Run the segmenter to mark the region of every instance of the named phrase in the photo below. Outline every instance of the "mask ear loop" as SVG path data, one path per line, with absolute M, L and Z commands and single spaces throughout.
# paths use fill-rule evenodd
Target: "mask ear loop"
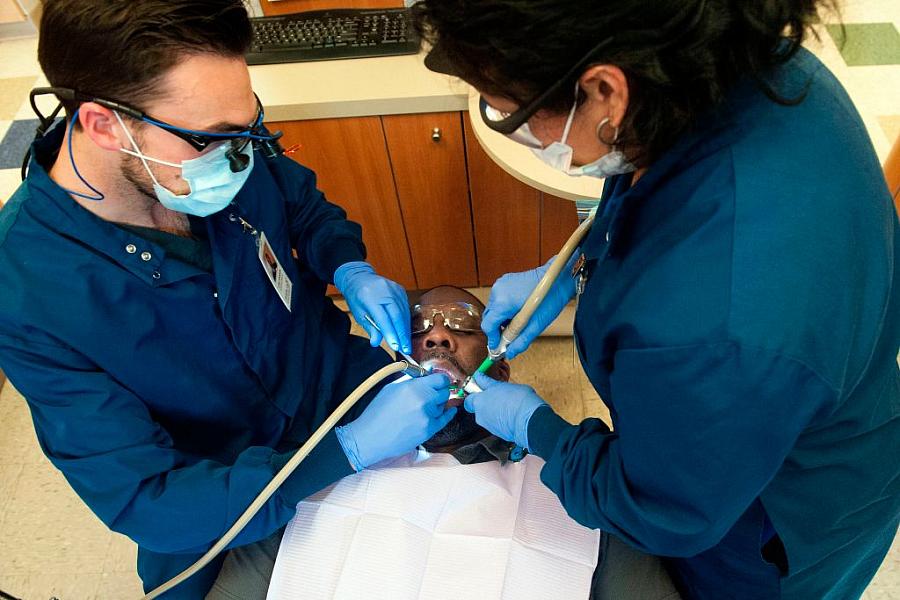
M 133 151 L 123 148 L 119 150 L 125 153 L 139 158 L 155 185 L 165 188 L 158 181 L 147 162 L 147 158 L 143 155 L 128 129 L 117 111 L 113 111 L 126 136 L 134 149 Z M 153 161 L 169 166 L 180 168 L 182 165 L 156 159 L 149 158 Z
M 65 188 L 62 188 L 68 193 L 86 199 L 94 201 L 101 201 L 105 199 L 104 194 L 92 186 L 80 173 L 77 167 L 72 150 L 72 139 L 80 110 L 80 108 L 77 108 L 72 118 L 67 140 L 67 148 L 71 165 L 76 175 L 84 185 L 97 195 L 93 196 Z
M 580 88 L 578 80 L 576 81 L 575 88 L 575 96 L 574 101 L 566 122 L 563 133 L 560 143 L 565 144 L 567 140 L 571 127 L 573 123 L 574 117 L 577 107 L 578 97 L 578 93 Z

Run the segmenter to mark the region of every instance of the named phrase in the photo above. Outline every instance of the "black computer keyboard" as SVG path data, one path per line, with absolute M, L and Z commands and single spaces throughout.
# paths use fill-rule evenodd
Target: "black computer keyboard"
M 347 9 L 310 11 L 280 16 L 252 18 L 253 41 L 246 58 L 249 65 L 383 56 L 418 53 L 420 41 L 412 28 L 408 8 L 392 9 Z

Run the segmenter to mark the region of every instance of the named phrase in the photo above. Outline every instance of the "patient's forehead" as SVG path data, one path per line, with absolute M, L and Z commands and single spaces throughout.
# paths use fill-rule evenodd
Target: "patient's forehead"
M 483 306 L 477 297 L 463 289 L 457 288 L 450 286 L 442 286 L 432 289 L 424 293 L 419 299 L 418 304 L 424 305 L 435 304 L 440 304 L 454 302 L 464 302 L 472 304 L 483 311 Z

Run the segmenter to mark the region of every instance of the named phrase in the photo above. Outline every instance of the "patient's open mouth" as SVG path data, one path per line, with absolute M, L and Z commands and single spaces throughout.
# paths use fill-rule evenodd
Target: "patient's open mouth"
M 451 379 L 451 385 L 455 385 L 461 382 L 465 377 L 459 369 L 449 361 L 444 359 L 428 359 L 420 365 L 427 370 L 434 373 L 444 373 Z
M 465 380 L 466 376 L 461 366 L 457 364 L 451 356 L 444 355 L 430 357 L 421 363 L 422 367 L 434 373 L 444 373 L 451 379 L 451 386 L 458 386 Z M 448 407 L 457 407 L 463 404 L 463 398 L 454 394 L 456 393 L 451 391 L 451 396 L 447 404 Z

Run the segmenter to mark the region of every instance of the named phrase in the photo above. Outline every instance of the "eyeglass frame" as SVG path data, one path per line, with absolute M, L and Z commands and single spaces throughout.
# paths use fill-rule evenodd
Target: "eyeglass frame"
M 281 131 L 270 134 L 263 124 L 265 114 L 263 106 L 258 96 L 254 93 L 257 104 L 257 115 L 255 120 L 246 130 L 238 132 L 206 132 L 179 127 L 153 117 L 138 109 L 125 103 L 81 93 L 71 88 L 53 87 L 39 87 L 33 89 L 30 94 L 31 107 L 42 123 L 53 119 L 57 113 L 58 109 L 49 117 L 44 117 L 37 107 L 35 101 L 36 96 L 51 94 L 62 100 L 82 102 L 91 102 L 126 115 L 132 118 L 158 127 L 185 141 L 198 152 L 204 151 L 211 145 L 220 141 L 247 140 L 238 150 L 242 150 L 250 142 L 272 143 L 283 135 Z
M 453 331 L 460 331 L 472 333 L 483 333 L 480 327 L 480 319 L 483 317 L 481 309 L 471 303 L 459 301 L 460 302 L 449 302 L 430 304 L 418 304 L 414 305 L 411 311 L 411 317 L 413 316 L 424 307 L 446 307 L 450 305 L 455 305 L 465 308 L 479 320 L 479 327 L 472 329 L 459 329 L 450 327 L 446 314 L 441 310 L 435 310 L 431 316 L 432 323 L 429 327 L 421 331 L 417 332 L 411 330 L 411 335 L 424 335 L 433 329 L 434 325 L 434 317 L 439 313 L 443 318 L 443 323 L 444 327 Z
M 479 98 L 479 109 L 482 120 L 489 129 L 505 135 L 510 135 L 531 119 L 548 101 L 551 97 L 558 93 L 565 86 L 589 64 L 595 54 L 613 42 L 614 37 L 610 37 L 603 40 L 593 47 L 559 79 L 548 88 L 513 113 L 501 113 L 509 115 L 498 121 L 493 120 L 488 117 L 486 110 L 489 105 L 482 94 Z

